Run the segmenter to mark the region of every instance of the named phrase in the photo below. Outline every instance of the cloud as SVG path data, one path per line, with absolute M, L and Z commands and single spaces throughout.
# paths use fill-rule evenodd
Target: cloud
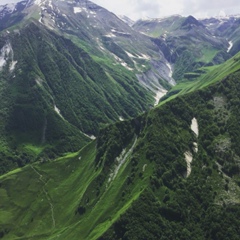
M 147 0 L 124 0 L 114 1 L 114 2 L 110 0 L 91 0 L 95 3 L 117 14 L 121 15 L 125 15 L 135 20 L 145 17 L 149 17 L 153 18 L 158 17 L 170 15 L 182 12 L 184 5 L 180 2 L 182 1 L 170 0 L 153 1 Z
M 238 0 L 183 0 L 154 0 L 156 1 L 148 0 L 93 0 L 92 1 L 99 5 L 104 7 L 113 12 L 117 14 L 125 15 L 135 20 L 144 17 L 149 17 L 153 18 L 167 16 L 175 14 L 179 14 L 185 16 L 189 15 L 193 15 L 199 17 L 215 16 L 223 12 L 227 14 L 236 14 L 240 8 L 240 1 Z
M 204 17 L 220 15 L 227 14 L 233 14 L 240 13 L 240 1 L 238 0 L 181 0 L 118 0 L 90 0 L 93 2 L 113 12 L 118 15 L 125 15 L 135 20 L 146 17 L 155 18 L 159 18 L 175 14 L 179 14 L 184 16 L 191 15 L 198 17 Z M 3 5 L 7 3 L 21 1 L 19 0 L 0 0 L 0 5 Z
M 0 5 L 4 5 L 10 3 L 15 3 L 21 1 L 19 0 L 0 0 Z
M 200 15 L 204 15 L 208 14 L 210 16 L 215 16 L 219 14 L 220 12 L 224 12 L 228 14 L 236 14 L 240 8 L 240 2 L 237 0 L 227 0 L 229 1 L 223 0 L 210 0 L 212 1 L 206 0 L 200 0 L 202 1 L 196 0 L 185 0 L 185 2 L 183 12 L 185 14 Z

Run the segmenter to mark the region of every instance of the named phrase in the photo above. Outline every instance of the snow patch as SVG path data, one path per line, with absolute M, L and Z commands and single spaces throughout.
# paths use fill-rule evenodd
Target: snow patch
M 64 118 L 61 114 L 59 108 L 58 109 L 56 105 L 54 105 L 54 110 L 63 120 Z
M 151 57 L 142 53 L 140 57 L 139 55 L 138 58 L 143 59 L 150 60 L 151 58 Z
M 49 6 L 52 10 L 53 8 L 52 1 L 50 0 L 49 2 Z
M 229 41 L 229 46 L 227 50 L 227 52 L 231 52 L 229 51 L 231 50 L 233 46 L 233 42 L 231 41 Z
M 0 52 L 0 69 L 4 67 L 6 63 L 8 58 L 11 51 L 11 45 L 8 43 L 4 45 Z
M 112 38 L 117 36 L 111 33 L 108 34 L 104 36 L 107 37 L 109 37 Z
M 191 172 L 191 165 L 193 158 L 193 154 L 189 151 L 185 152 L 184 154 L 187 165 L 187 169 L 186 178 L 190 176 Z M 191 129 L 195 134 L 198 138 L 199 134 L 198 122 L 196 118 L 193 118 L 191 124 Z M 197 142 L 193 142 L 194 152 L 197 153 L 198 151 L 198 144 Z
M 123 66 L 130 71 L 131 71 L 135 70 L 129 67 L 128 66 L 126 62 L 125 62 L 120 58 L 114 54 L 112 52 L 112 54 L 116 61 L 117 61 Z M 114 63 L 113 64 L 114 66 Z
M 39 20 L 39 23 L 43 23 L 42 20 L 43 19 L 42 14 Z
M 192 121 L 191 126 L 191 130 L 195 133 L 198 138 L 199 134 L 198 122 L 196 118 L 193 118 Z
M 10 69 L 9 67 L 10 72 L 14 71 L 15 67 L 18 62 L 19 61 L 12 61 L 10 65 Z
M 159 89 L 161 90 L 158 90 L 156 94 L 155 99 L 156 100 L 154 106 L 156 106 L 159 102 L 160 99 L 165 95 L 166 95 L 166 94 L 168 91 L 164 89 Z
M 38 84 L 37 85 L 41 87 L 42 85 L 43 80 L 40 78 L 38 78 L 34 81 Z
M 194 151 L 196 153 L 198 153 L 198 143 L 194 142 L 193 141 Z
M 128 67 L 127 63 L 123 62 L 121 62 L 122 67 L 123 66 L 130 71 L 131 71 L 135 70 L 133 69 L 129 67 Z
M 35 4 L 40 6 L 42 1 L 40 0 L 35 0 L 34 4 L 35 2 Z
M 136 137 L 133 144 L 130 149 L 129 149 L 127 153 L 125 148 L 124 150 L 123 148 L 122 154 L 121 152 L 120 156 L 115 159 L 115 164 L 114 168 L 110 174 L 108 181 L 108 183 L 112 182 L 116 177 L 121 167 L 126 161 L 129 156 L 132 152 L 137 142 L 137 137 Z
M 9 58 L 10 53 L 14 54 L 13 53 L 13 52 L 11 44 L 9 42 L 7 43 L 6 43 L 0 51 L 0 70 L 2 70 L 2 69 L 6 64 Z M 13 67 L 15 67 L 16 63 L 14 64 L 13 62 Z
M 77 14 L 77 13 L 81 13 L 83 9 L 79 7 L 74 7 L 73 10 L 74 8 L 74 13 Z
M 88 135 L 88 136 L 91 140 L 95 140 L 97 138 L 93 135 Z
M 148 164 L 144 164 L 142 171 L 145 172 L 147 165 Z
M 95 140 L 97 138 L 93 135 L 90 135 L 83 133 L 84 135 L 92 140 Z
M 124 35 L 132 35 L 130 33 L 118 31 L 115 29 L 111 29 L 111 31 L 117 34 Z
M 185 153 L 184 156 L 185 154 L 185 159 L 187 163 L 187 169 L 186 178 L 190 176 L 191 172 L 191 165 L 193 158 L 192 153 L 188 151 L 188 152 Z
M 169 69 L 169 77 L 172 77 L 173 73 L 172 67 L 171 67 L 170 63 L 166 63 L 166 64 Z
M 126 51 L 125 51 L 127 55 L 131 58 L 135 58 L 135 56 L 130 53 Z
M 4 11 L 3 10 L 7 11 L 7 13 L 11 13 L 15 10 L 16 4 L 17 3 L 11 3 L 4 5 L 0 6 L 0 11 Z

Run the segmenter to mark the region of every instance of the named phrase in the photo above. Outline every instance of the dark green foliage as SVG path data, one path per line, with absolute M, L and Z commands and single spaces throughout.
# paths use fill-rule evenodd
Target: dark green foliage
M 178 55 L 179 53 L 180 57 L 176 59 L 175 65 L 175 69 L 173 77 L 174 79 L 178 79 L 178 80 L 182 79 L 185 73 L 188 72 L 192 71 L 204 65 L 204 63 L 200 62 L 196 62 L 196 57 L 197 56 L 193 55 L 198 53 L 193 53 L 186 49 L 178 49 L 176 54 Z
M 104 164 L 104 167 L 107 168 L 111 165 L 113 160 L 118 156 L 125 147 L 129 145 L 130 141 L 133 139 L 135 132 L 134 126 L 131 121 L 127 121 L 123 123 L 120 123 L 120 122 L 105 128 L 100 131 L 100 134 L 97 140 L 97 147 L 96 164 Z M 105 160 L 105 162 L 102 161 Z
M 239 204 L 235 204 L 231 199 L 234 194 L 231 189 L 232 184 L 236 185 L 239 173 L 239 149 L 238 145 L 240 132 L 239 125 L 240 74 L 236 72 L 219 83 L 189 95 L 173 100 L 148 114 L 145 128 L 140 135 L 144 138 L 144 143 L 141 147 L 146 153 L 146 158 L 155 163 L 154 173 L 150 178 L 150 187 L 132 205 L 99 240 L 114 239 L 219 239 L 237 239 L 240 233 L 238 216 L 240 209 Z M 186 167 L 183 157 L 187 145 L 191 149 L 191 141 L 198 141 L 199 152 L 194 154 L 194 160 L 192 164 L 192 173 L 186 181 L 183 177 Z M 194 116 L 198 121 L 200 133 L 198 139 L 194 139 L 187 131 Z M 224 192 L 228 192 L 228 198 L 219 198 Z M 230 177 L 223 178 L 220 168 Z
M 1 161 L 4 169 L 8 170 L 14 167 L 15 163 L 7 163 L 7 155 L 14 157 L 11 153 L 13 148 L 18 156 L 22 151 L 26 152 L 22 146 L 32 144 L 39 149 L 38 154 L 28 153 L 33 161 L 42 157 L 47 158 L 53 158 L 65 152 L 76 151 L 89 141 L 82 133 L 93 135 L 98 135 L 99 129 L 109 123 L 113 123 L 121 117 L 127 118 L 135 116 L 148 108 L 151 98 L 149 93 L 139 85 L 133 74 L 125 73 L 114 68 L 104 69 L 97 63 L 83 50 L 67 39 L 43 28 L 36 23 L 31 22 L 21 29 L 20 33 L 12 33 L 7 37 L 0 37 L 0 46 L 4 46 L 8 41 L 12 45 L 14 57 L 17 61 L 16 68 L 13 73 L 9 72 L 9 63 L 3 70 L 1 74 L 1 86 L 2 106 L 1 110 L 2 126 L 1 130 L 3 142 L 11 146 L 4 146 L 7 152 L 3 151 L 5 157 Z M 61 110 L 61 117 L 56 111 L 56 107 Z M 21 159 L 21 163 L 27 162 Z
M 239 226 L 240 168 L 240 152 L 239 147 L 240 137 L 240 80 L 240 73 L 236 72 L 211 86 L 176 98 L 135 119 L 116 123 L 99 130 L 99 127 L 118 120 L 120 115 L 126 118 L 136 115 L 147 108 L 149 96 L 134 80 L 133 74 L 109 67 L 104 68 L 98 64 L 84 51 L 74 45 L 71 41 L 42 29 L 35 24 L 31 24 L 19 34 L 14 35 L 14 52 L 18 62 L 15 77 L 5 68 L 1 73 L 1 89 L 2 105 L 0 111 L 1 124 L 0 129 L 0 146 L 1 172 L 31 163 L 25 168 L 1 177 L 0 189 L 7 211 L 2 211 L 0 237 L 48 239 L 52 238 L 67 239 L 130 239 L 197 239 L 201 240 L 238 239 L 240 234 Z M 175 75 L 180 79 L 186 71 L 196 69 L 211 60 L 211 56 L 205 61 L 200 61 L 201 56 L 198 52 L 194 54 L 182 45 L 174 52 L 182 57 L 174 60 L 177 66 Z M 105 47 L 129 64 L 133 64 L 122 48 L 105 37 Z M 75 151 L 88 141 L 82 133 L 99 135 L 97 140 L 78 152 L 52 162 L 47 161 L 69 151 Z M 190 17 L 183 24 L 184 30 L 191 30 L 192 24 L 197 25 L 198 21 Z M 191 174 L 187 177 L 186 153 L 192 153 Z M 190 127 L 194 117 L 198 120 L 199 136 L 195 135 Z M 213 61 L 220 62 L 229 56 L 219 52 Z M 192 78 L 201 73 L 185 74 L 185 77 Z M 56 105 L 61 111 L 61 115 L 53 110 Z M 25 195 L 20 200 L 18 189 Z M 41 160 L 40 164 L 31 164 L 37 160 Z M 0 47 L 5 44 L 0 38 Z M 53 225 L 45 226 L 45 221 Z M 8 230 L 8 224 L 12 229 Z
M 114 42 L 111 38 L 105 37 L 103 38 L 103 42 L 106 48 L 111 52 L 121 59 L 123 59 L 129 66 L 130 67 L 134 67 L 134 63 L 133 62 L 122 48 L 115 43 Z
M 226 51 L 219 51 L 214 57 L 212 61 L 213 64 L 215 65 L 220 64 L 226 61 L 230 58 L 231 55 L 230 54 L 225 52 Z
M 64 220 L 64 224 L 55 228 L 56 236 L 61 232 L 60 239 L 65 239 L 67 235 L 74 239 L 126 239 L 182 239 L 215 240 L 239 239 L 239 199 L 240 195 L 239 184 L 239 150 L 238 146 L 239 136 L 239 121 L 240 77 L 239 72 L 235 72 L 221 81 L 197 91 L 183 95 L 153 109 L 149 112 L 132 120 L 117 123 L 100 130 L 100 134 L 96 142 L 89 145 L 86 150 L 81 151 L 72 158 L 38 165 L 38 171 L 49 177 L 49 182 L 46 186 L 54 200 L 54 212 L 59 219 Z M 63 205 L 59 203 L 62 191 L 67 192 L 65 202 L 72 202 L 66 213 L 61 209 Z M 187 166 L 185 152 L 190 152 L 193 156 L 190 175 L 186 178 Z M 199 130 L 198 137 L 190 128 L 193 118 L 197 119 Z M 117 159 L 124 150 L 128 153 L 122 166 L 118 169 L 119 163 Z M 3 179 L 3 186 L 19 175 L 17 173 Z M 62 139 L 49 119 L 53 132 L 49 135 Z M 58 182 L 60 175 L 61 175 L 61 187 L 57 192 L 54 187 Z M 69 173 L 68 178 L 63 177 L 57 167 Z M 50 112 L 46 112 L 46 118 L 54 119 Z M 53 235 L 51 231 L 46 233 L 46 239 Z M 71 219 L 65 229 L 65 222 L 67 218 Z M 21 173 L 29 179 L 26 170 Z M 37 173 L 36 184 L 41 183 Z M 48 149 L 50 154 L 56 154 L 52 149 Z M 55 114 L 56 119 L 62 120 L 59 115 Z M 198 144 L 198 151 L 196 151 L 194 142 Z M 42 185 L 39 191 L 43 194 Z M 42 216 L 48 216 L 51 221 L 49 213 Z M 32 168 L 31 174 L 36 175 Z M 116 172 L 115 178 L 110 177 Z M 28 161 L 26 156 L 21 156 Z M 57 213 L 60 208 L 61 214 Z M 14 229 L 9 233 L 17 231 Z

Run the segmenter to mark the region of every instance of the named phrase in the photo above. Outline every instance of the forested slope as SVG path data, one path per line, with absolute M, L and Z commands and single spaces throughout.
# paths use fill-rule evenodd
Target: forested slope
M 240 188 L 240 154 L 238 146 L 240 133 L 239 121 L 240 87 L 240 72 L 237 70 L 229 75 L 222 78 L 221 71 L 218 79 L 202 88 L 193 91 L 169 101 L 134 119 L 111 125 L 101 130 L 97 139 L 77 153 L 65 157 L 49 163 L 34 164 L 1 177 L 2 209 L 0 221 L 3 239 L 21 238 L 25 239 L 100 239 L 238 239 L 239 234 Z M 32 178 L 31 182 L 23 180 Z M 26 197 L 18 198 L 19 194 Z
M 1 113 L 1 172 L 5 172 L 10 169 L 42 158 L 51 159 L 63 153 L 76 151 L 91 140 L 85 135 L 98 135 L 99 129 L 107 124 L 115 122 L 121 119 L 136 116 L 149 108 L 154 99 L 148 91 L 139 85 L 134 74 L 115 67 L 104 69 L 87 53 L 71 41 L 53 32 L 43 28 L 37 23 L 31 21 L 19 30 L 1 36 L 0 46 L 3 62 L 0 73 L 1 81 L 0 93 L 2 98 Z

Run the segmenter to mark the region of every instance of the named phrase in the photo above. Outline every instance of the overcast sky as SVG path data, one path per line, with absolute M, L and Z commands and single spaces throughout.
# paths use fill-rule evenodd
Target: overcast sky
M 158 18 L 175 14 L 179 14 L 185 16 L 189 15 L 193 15 L 196 17 L 206 17 L 222 15 L 227 14 L 235 14 L 240 13 L 240 0 L 93 0 L 91 1 L 119 15 L 125 15 L 129 17 L 134 20 L 147 17 L 154 18 Z
M 159 18 L 175 14 L 179 14 L 185 16 L 189 15 L 193 15 L 196 17 L 206 17 L 222 15 L 227 14 L 227 15 L 240 13 L 240 0 L 93 0 L 91 1 L 113 12 L 118 15 L 125 15 L 129 17 L 134 20 L 147 17 L 154 18 Z M 21 0 L 0 0 L 0 5 L 12 2 L 17 2 Z

